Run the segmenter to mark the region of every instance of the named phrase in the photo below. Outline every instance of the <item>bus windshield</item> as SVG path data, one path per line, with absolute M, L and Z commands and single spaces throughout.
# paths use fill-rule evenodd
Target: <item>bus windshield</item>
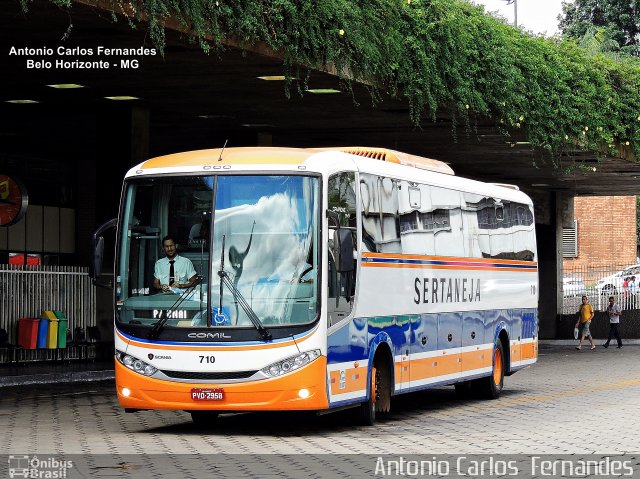
M 217 176 L 186 176 L 142 178 L 127 182 L 122 212 L 116 284 L 116 320 L 121 323 L 154 325 L 161 321 L 164 327 L 203 328 L 256 327 L 256 322 L 269 328 L 309 323 L 317 318 L 319 305 L 317 277 L 318 263 L 319 178 L 299 175 L 221 175 Z

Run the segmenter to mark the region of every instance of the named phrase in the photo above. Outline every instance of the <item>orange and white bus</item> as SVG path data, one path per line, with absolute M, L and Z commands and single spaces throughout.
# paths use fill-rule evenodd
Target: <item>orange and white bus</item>
M 241 148 L 196 151 L 153 158 L 130 170 L 125 179 L 117 228 L 114 304 L 115 312 L 116 385 L 119 402 L 128 411 L 163 409 L 190 411 L 195 422 L 207 420 L 229 411 L 299 410 L 330 411 L 352 407 L 363 424 L 373 424 L 377 413 L 389 412 L 393 395 L 450 384 L 460 393 L 499 397 L 505 377 L 537 360 L 537 257 L 532 201 L 514 186 L 483 183 L 457 177 L 445 163 L 384 149 L 347 147 L 327 149 Z M 190 261 L 197 276 L 178 280 L 166 291 L 153 288 L 157 261 L 163 259 L 163 238 L 169 237 L 178 245 L 178 255 Z M 103 227 L 96 232 L 96 274 L 100 271 Z

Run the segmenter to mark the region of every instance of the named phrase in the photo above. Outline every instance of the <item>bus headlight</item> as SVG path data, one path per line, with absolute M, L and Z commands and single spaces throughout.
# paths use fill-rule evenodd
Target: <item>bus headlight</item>
M 319 357 L 321 353 L 320 350 L 311 350 L 274 363 L 262 369 L 261 371 L 268 376 L 273 377 L 278 377 L 300 368 L 311 362 Z
M 141 360 L 116 350 L 116 356 L 117 360 L 125 366 L 133 371 L 146 376 L 152 376 L 158 369 L 149 364 Z

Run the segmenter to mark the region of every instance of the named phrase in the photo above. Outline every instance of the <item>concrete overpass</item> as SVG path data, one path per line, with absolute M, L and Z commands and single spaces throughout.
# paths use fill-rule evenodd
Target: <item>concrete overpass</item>
M 298 80 L 292 83 L 290 100 L 284 95 L 284 81 L 260 79 L 283 74 L 282 58 L 260 45 L 247 52 L 229 45 L 221 54 L 206 54 L 178 31 L 168 31 L 164 58 L 159 54 L 107 56 L 108 68 L 81 68 L 78 62 L 98 60 L 82 54 L 82 50 L 154 48 L 144 30 L 133 30 L 123 18 L 114 23 L 109 12 L 94 6 L 75 3 L 69 13 L 46 2 L 30 3 L 27 15 L 22 13 L 18 2 L 2 0 L 0 9 L 2 89 L 0 107 L 0 171 L 8 171 L 30 180 L 33 203 L 44 204 L 61 191 L 51 183 L 67 184 L 76 210 L 76 252 L 68 260 L 87 264 L 89 235 L 97 224 L 115 215 L 123 173 L 132 165 L 151 156 L 186 150 L 219 147 L 227 140 L 229 146 L 267 145 L 305 147 L 364 145 L 387 147 L 449 162 L 458 175 L 485 181 L 516 184 L 535 199 L 541 280 L 540 312 L 541 338 L 554 338 L 562 260 L 560 252 L 562 223 L 569 224 L 572 216 L 571 197 L 582 195 L 639 194 L 640 165 L 627 159 L 610 157 L 599 160 L 595 154 L 578 150 L 565 152 L 554 166 L 518 135 L 508 139 L 499 134 L 492 122 L 480 122 L 475 130 L 467 133 L 461 125 L 454 136 L 451 117 L 440 111 L 435 122 L 428 119 L 413 125 L 407 104 L 384 96 L 375 107 L 365 85 L 354 85 L 353 94 L 347 93 L 334 75 L 313 70 L 307 83 L 310 90 L 337 89 L 341 93 L 298 93 Z M 55 89 L 46 85 L 72 83 L 85 86 L 79 89 Z M 134 96 L 138 100 L 118 101 L 104 98 L 115 96 Z M 40 103 L 26 104 L 5 103 L 17 99 L 31 99 Z M 36 54 L 12 54 L 22 49 L 35 49 Z M 136 59 L 139 66 L 121 64 L 125 59 Z M 69 36 L 63 39 L 70 23 L 74 24 Z M 69 62 L 56 69 L 56 62 Z M 51 62 L 37 65 L 26 61 Z

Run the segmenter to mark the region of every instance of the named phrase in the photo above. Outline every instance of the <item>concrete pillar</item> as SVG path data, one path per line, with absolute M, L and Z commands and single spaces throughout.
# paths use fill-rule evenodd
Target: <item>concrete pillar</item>
M 556 335 L 557 317 L 559 300 L 562 301 L 561 292 L 558 286 L 561 279 L 562 259 L 561 250 L 562 230 L 557 228 L 561 223 L 561 215 L 558 199 L 555 193 L 536 191 L 527 193 L 533 198 L 536 224 L 536 236 L 538 255 L 539 283 L 539 302 L 538 306 L 539 334 L 539 339 L 554 339 Z

